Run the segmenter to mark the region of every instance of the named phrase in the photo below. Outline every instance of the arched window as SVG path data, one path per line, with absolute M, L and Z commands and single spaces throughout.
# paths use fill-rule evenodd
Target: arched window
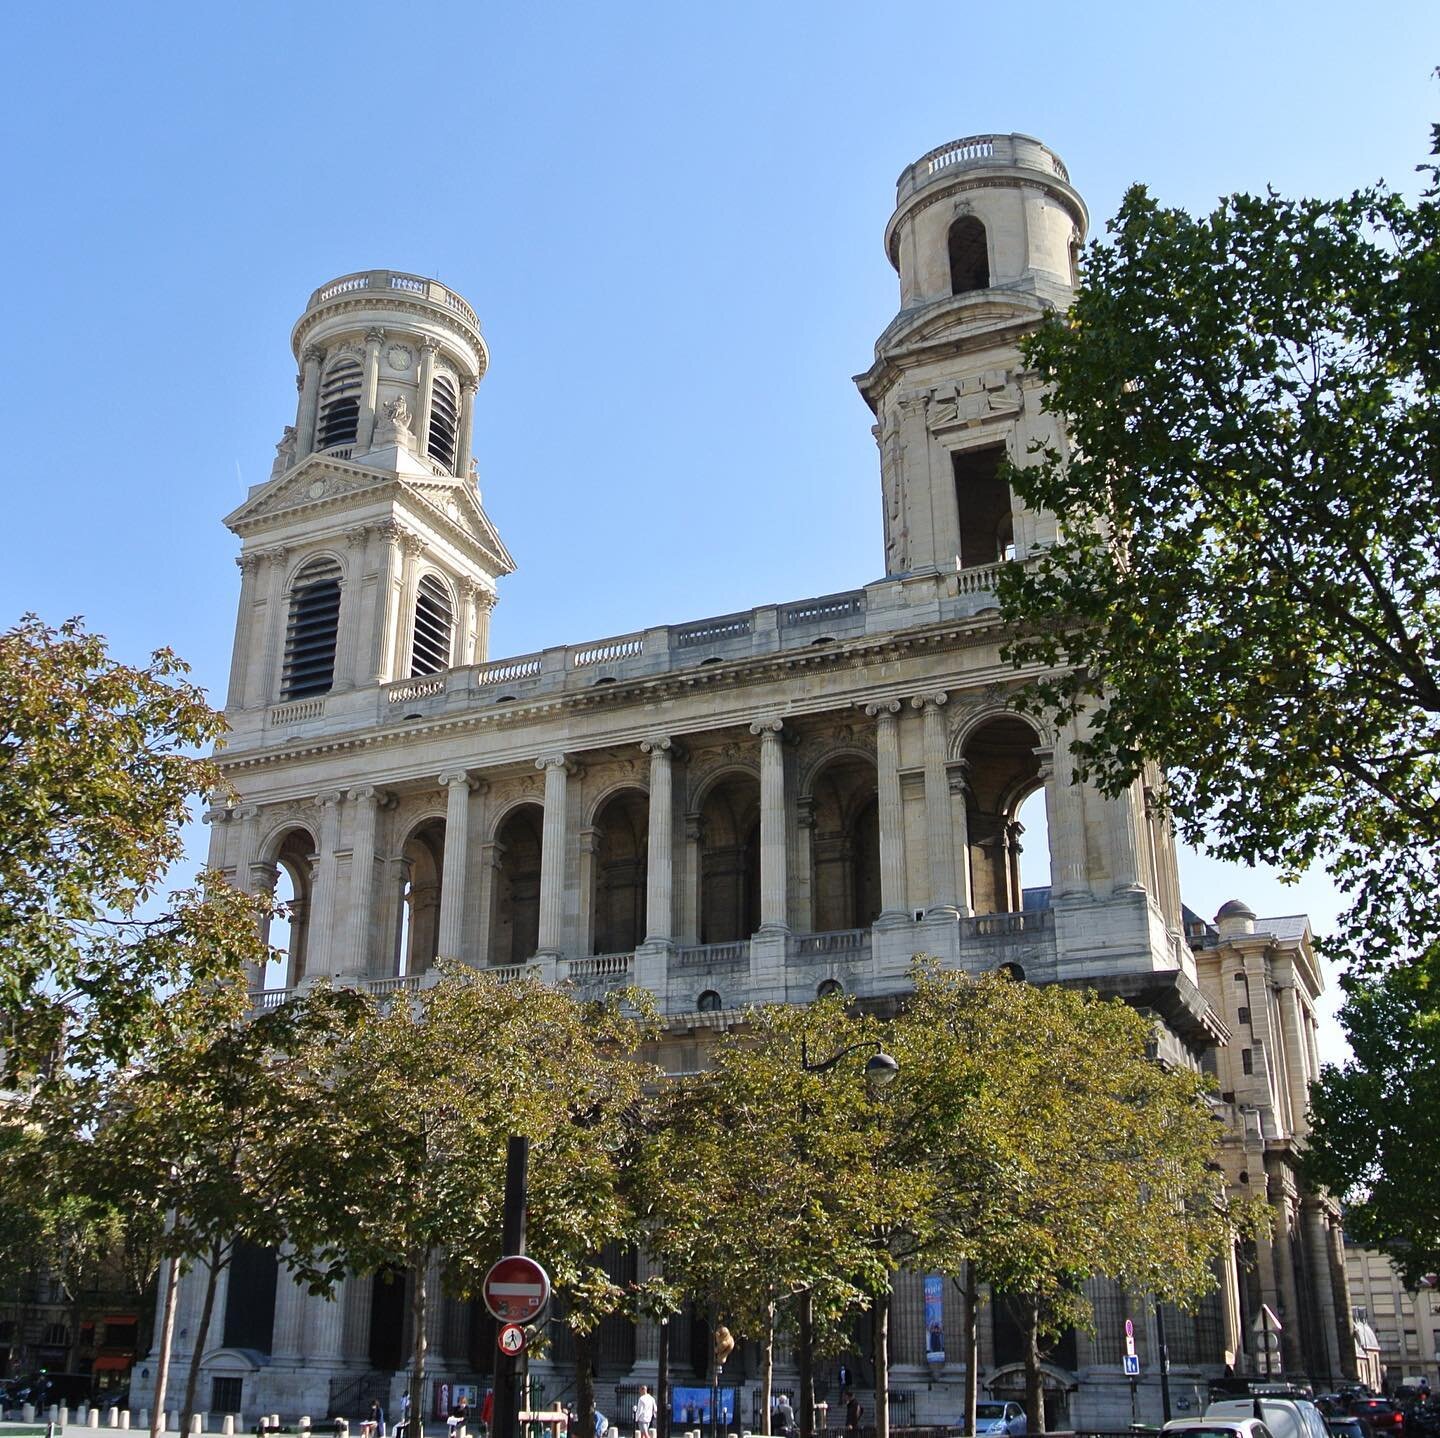
M 436 374 L 433 383 L 427 449 L 429 456 L 444 466 L 447 471 L 453 472 L 456 458 L 459 427 L 459 408 L 455 385 L 448 375 Z
M 953 223 L 950 229 L 948 239 L 952 294 L 957 295 L 988 288 L 990 284 L 987 239 L 984 225 L 973 216 L 962 216 Z
M 357 435 L 362 375 L 360 363 L 352 357 L 346 357 L 329 366 L 321 383 L 316 448 L 321 451 L 340 444 L 354 444 Z
M 822 999 L 836 995 L 840 995 L 844 993 L 843 985 L 838 979 L 830 978 L 821 982 L 817 989 L 817 997 Z
M 420 581 L 416 603 L 412 649 L 411 677 L 443 672 L 451 667 L 451 647 L 453 624 L 452 607 L 448 591 L 442 581 L 434 574 L 427 574 Z
M 282 694 L 287 700 L 327 693 L 333 683 L 341 588 L 341 570 L 338 562 L 330 558 L 320 558 L 305 566 L 297 577 L 292 588 L 286 643 Z
M 721 997 L 716 990 L 706 990 L 699 995 L 697 1002 L 697 1011 L 702 1012 L 721 1012 L 722 1004 Z

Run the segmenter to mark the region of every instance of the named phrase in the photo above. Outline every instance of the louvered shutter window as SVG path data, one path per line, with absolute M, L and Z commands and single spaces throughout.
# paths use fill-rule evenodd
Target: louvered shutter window
M 292 699 L 327 693 L 333 684 L 341 589 L 341 568 L 334 559 L 314 560 L 297 578 L 292 594 L 286 642 L 283 688 L 283 698 Z
M 451 665 L 451 642 L 453 623 L 451 600 L 444 585 L 435 575 L 426 575 L 420 582 L 416 602 L 411 677 L 446 671 Z
M 427 449 L 429 456 L 443 465 L 449 473 L 454 471 L 459 420 L 459 408 L 454 382 L 444 374 L 435 376 L 432 388 L 432 397 Z
M 353 444 L 357 436 L 362 375 L 360 364 L 351 357 L 335 362 L 327 371 L 321 385 L 316 448 L 322 450 L 344 444 Z

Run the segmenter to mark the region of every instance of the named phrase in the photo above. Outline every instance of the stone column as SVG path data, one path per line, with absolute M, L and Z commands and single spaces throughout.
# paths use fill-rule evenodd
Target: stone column
M 900 786 L 899 716 L 901 705 L 899 700 L 892 699 L 866 706 L 866 713 L 876 721 L 877 785 L 882 912 L 877 921 L 880 926 L 908 922 L 910 918 L 905 890 L 905 864 L 903 810 Z
M 473 662 L 478 664 L 487 662 L 489 657 L 489 640 L 492 614 L 498 599 L 493 592 L 482 589 L 476 595 L 476 624 L 474 642 Z
M 247 670 L 250 662 L 253 639 L 253 622 L 256 606 L 256 579 L 260 561 L 257 553 L 250 551 L 237 556 L 235 561 L 241 573 L 241 583 L 238 603 L 235 634 L 225 708 L 244 708 L 247 700 Z
M 1045 790 L 1047 821 L 1049 836 L 1052 900 L 1081 894 L 1085 889 L 1084 830 L 1079 791 L 1073 780 L 1073 760 L 1069 752 L 1067 739 L 1062 735 L 1053 749 L 1037 748 Z
M 648 839 L 645 943 L 669 943 L 673 936 L 673 833 L 672 740 L 665 735 L 642 741 L 641 749 L 650 756 L 650 784 L 648 818 Z
M 1278 985 L 1281 1022 L 1280 1048 L 1283 1054 L 1284 1074 L 1291 1111 L 1291 1131 L 1296 1138 L 1304 1138 L 1308 1133 L 1308 1090 L 1305 1067 L 1305 1037 L 1292 969 L 1292 976 Z
M 1303 1245 L 1308 1263 L 1316 1302 L 1315 1322 L 1328 1366 L 1329 1387 L 1343 1375 L 1334 1288 L 1327 1228 L 1320 1202 L 1312 1197 L 1302 1200 Z
M 476 581 L 467 577 L 462 577 L 457 584 L 459 603 L 457 622 L 458 645 L 454 661 L 456 668 L 474 663 L 477 622 L 477 598 L 480 591 Z
M 405 563 L 402 542 L 404 531 L 395 521 L 384 521 L 378 527 L 382 547 L 379 558 L 375 610 L 380 622 L 378 639 L 371 651 L 373 662 L 370 678 L 372 683 L 379 684 L 399 676 L 396 668 L 400 628 L 400 601 Z
M 428 336 L 420 339 L 421 359 L 418 376 L 418 410 L 415 431 L 417 453 L 423 457 L 428 454 L 428 436 L 433 400 L 433 381 L 438 343 Z
M 344 1300 L 344 1334 L 343 1355 L 355 1366 L 369 1366 L 369 1360 L 374 1277 L 348 1274 L 343 1284 Z
M 271 1353 L 273 1361 L 280 1363 L 299 1364 L 304 1357 L 307 1305 L 310 1301 L 307 1288 L 289 1274 L 282 1261 L 277 1279 Z
M 554 753 L 537 759 L 537 766 L 545 775 L 539 926 L 537 954 L 557 957 L 562 951 L 564 906 L 567 782 L 570 766 L 565 754 Z
M 464 769 L 441 773 L 439 783 L 448 790 L 437 956 L 442 959 L 461 959 L 463 950 L 463 912 L 469 829 L 469 797 L 474 785 Z
M 400 591 L 396 629 L 396 647 L 393 665 L 393 677 L 398 680 L 409 676 L 411 669 L 414 622 L 419 580 L 419 560 L 425 549 L 424 541 L 418 536 L 408 533 L 402 536 L 401 545 L 403 553 L 403 577 Z
M 342 577 L 333 684 L 334 692 L 355 689 L 361 669 L 359 655 L 363 578 L 367 564 L 368 530 L 365 526 L 356 526 L 346 530 L 347 559 Z
M 787 911 L 787 840 L 786 836 L 784 762 L 781 740 L 782 721 L 776 717 L 751 723 L 750 731 L 761 738 L 760 827 L 761 893 L 760 934 L 784 934 L 788 932 Z
M 246 707 L 263 707 L 280 694 L 282 658 L 288 615 L 286 611 L 286 588 L 288 547 L 278 546 L 262 552 L 260 556 L 267 562 L 266 597 L 252 639 L 247 689 Z
M 930 900 L 926 911 L 927 917 L 958 918 L 958 909 L 953 891 L 955 879 L 954 838 L 951 821 L 947 760 L 947 743 L 943 707 L 949 697 L 944 691 L 912 698 L 912 706 L 922 711 L 924 783 L 930 875 Z
M 1141 878 L 1141 862 L 1137 828 L 1137 815 L 1141 805 L 1137 780 L 1123 795 L 1105 802 L 1105 809 L 1111 834 L 1111 878 L 1114 892 L 1142 892 L 1145 887 Z
M 949 816 L 954 854 L 954 890 L 958 912 L 963 915 L 969 915 L 973 908 L 973 888 L 971 883 L 967 788 L 968 762 L 962 758 L 947 767 L 947 775 L 950 798 Z
M 1303 1373 L 1305 1364 L 1300 1339 L 1300 1309 L 1293 1259 L 1291 1209 L 1287 1197 L 1282 1193 L 1269 1199 L 1275 1215 L 1270 1244 L 1284 1327 L 1280 1336 L 1285 1371 L 1292 1373 Z
M 455 474 L 465 478 L 469 472 L 473 442 L 472 435 L 475 399 L 479 382 L 477 378 L 467 377 L 461 382 L 461 403 Z
M 510 956 L 496 952 L 494 933 L 497 880 L 503 861 L 504 845 L 492 841 L 481 845 L 479 913 L 479 957 L 482 964 L 495 964 L 508 963 Z
M 296 461 L 301 460 L 314 451 L 319 397 L 320 370 L 324 352 L 317 346 L 308 346 L 302 354 L 302 372 L 300 378 L 300 399 L 296 429 Z
M 245 893 L 257 894 L 263 891 L 263 883 L 257 883 L 257 871 L 272 867 L 257 865 L 256 858 L 259 841 L 259 807 L 255 805 L 239 805 L 229 813 L 231 830 L 228 859 L 234 885 Z M 249 984 L 253 989 L 263 985 L 264 969 L 252 966 L 247 969 Z M 258 926 L 263 933 L 263 922 Z
M 600 849 L 601 831 L 593 826 L 579 829 L 577 840 L 579 909 L 574 926 L 571 931 L 574 936 L 576 953 L 582 955 L 595 953 L 596 885 L 596 857 Z
M 374 915 L 374 873 L 377 812 L 383 797 L 375 787 L 366 785 L 350 789 L 348 796 L 352 806 L 353 824 L 348 929 L 344 953 L 337 964 L 337 971 L 366 975 L 371 974 L 371 938 Z
M 335 971 L 337 945 L 335 941 L 336 895 L 340 809 L 343 798 L 341 791 L 333 790 L 318 794 L 314 802 L 321 812 L 319 845 L 314 872 L 315 876 L 307 944 L 306 972 L 315 977 L 332 975 Z
M 349 1280 L 342 1280 L 337 1284 L 332 1298 L 309 1297 L 305 1319 L 304 1352 L 307 1363 L 332 1367 L 343 1361 L 345 1354 L 345 1320 L 346 1312 L 345 1291 Z
M 692 810 L 684 815 L 684 846 L 682 865 L 679 935 L 682 943 L 698 944 L 700 936 L 699 887 L 700 854 L 703 829 L 703 815 Z
M 378 399 L 378 378 L 380 349 L 385 333 L 383 328 L 372 327 L 365 334 L 366 345 L 355 450 L 356 454 L 366 453 L 372 446 Z

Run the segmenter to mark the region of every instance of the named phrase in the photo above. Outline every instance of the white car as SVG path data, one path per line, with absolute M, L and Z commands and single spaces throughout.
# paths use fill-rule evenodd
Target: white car
M 1177 1434 L 1184 1438 L 1274 1438 L 1264 1421 L 1251 1417 L 1208 1416 L 1201 1418 L 1176 1419 L 1165 1423 L 1162 1430 L 1163 1435 Z
M 977 1402 L 975 1429 L 976 1435 L 1007 1435 L 1011 1438 L 1019 1438 L 1027 1433 L 1027 1420 L 1024 1408 L 1018 1402 Z

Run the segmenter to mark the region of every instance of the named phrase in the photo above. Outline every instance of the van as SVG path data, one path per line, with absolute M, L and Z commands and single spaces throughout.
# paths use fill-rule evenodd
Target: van
M 1314 1402 L 1304 1398 L 1256 1395 L 1252 1397 L 1223 1399 L 1210 1404 L 1205 1411 L 1205 1417 L 1234 1419 L 1253 1418 L 1263 1422 L 1275 1438 L 1329 1438 L 1324 1419 Z

